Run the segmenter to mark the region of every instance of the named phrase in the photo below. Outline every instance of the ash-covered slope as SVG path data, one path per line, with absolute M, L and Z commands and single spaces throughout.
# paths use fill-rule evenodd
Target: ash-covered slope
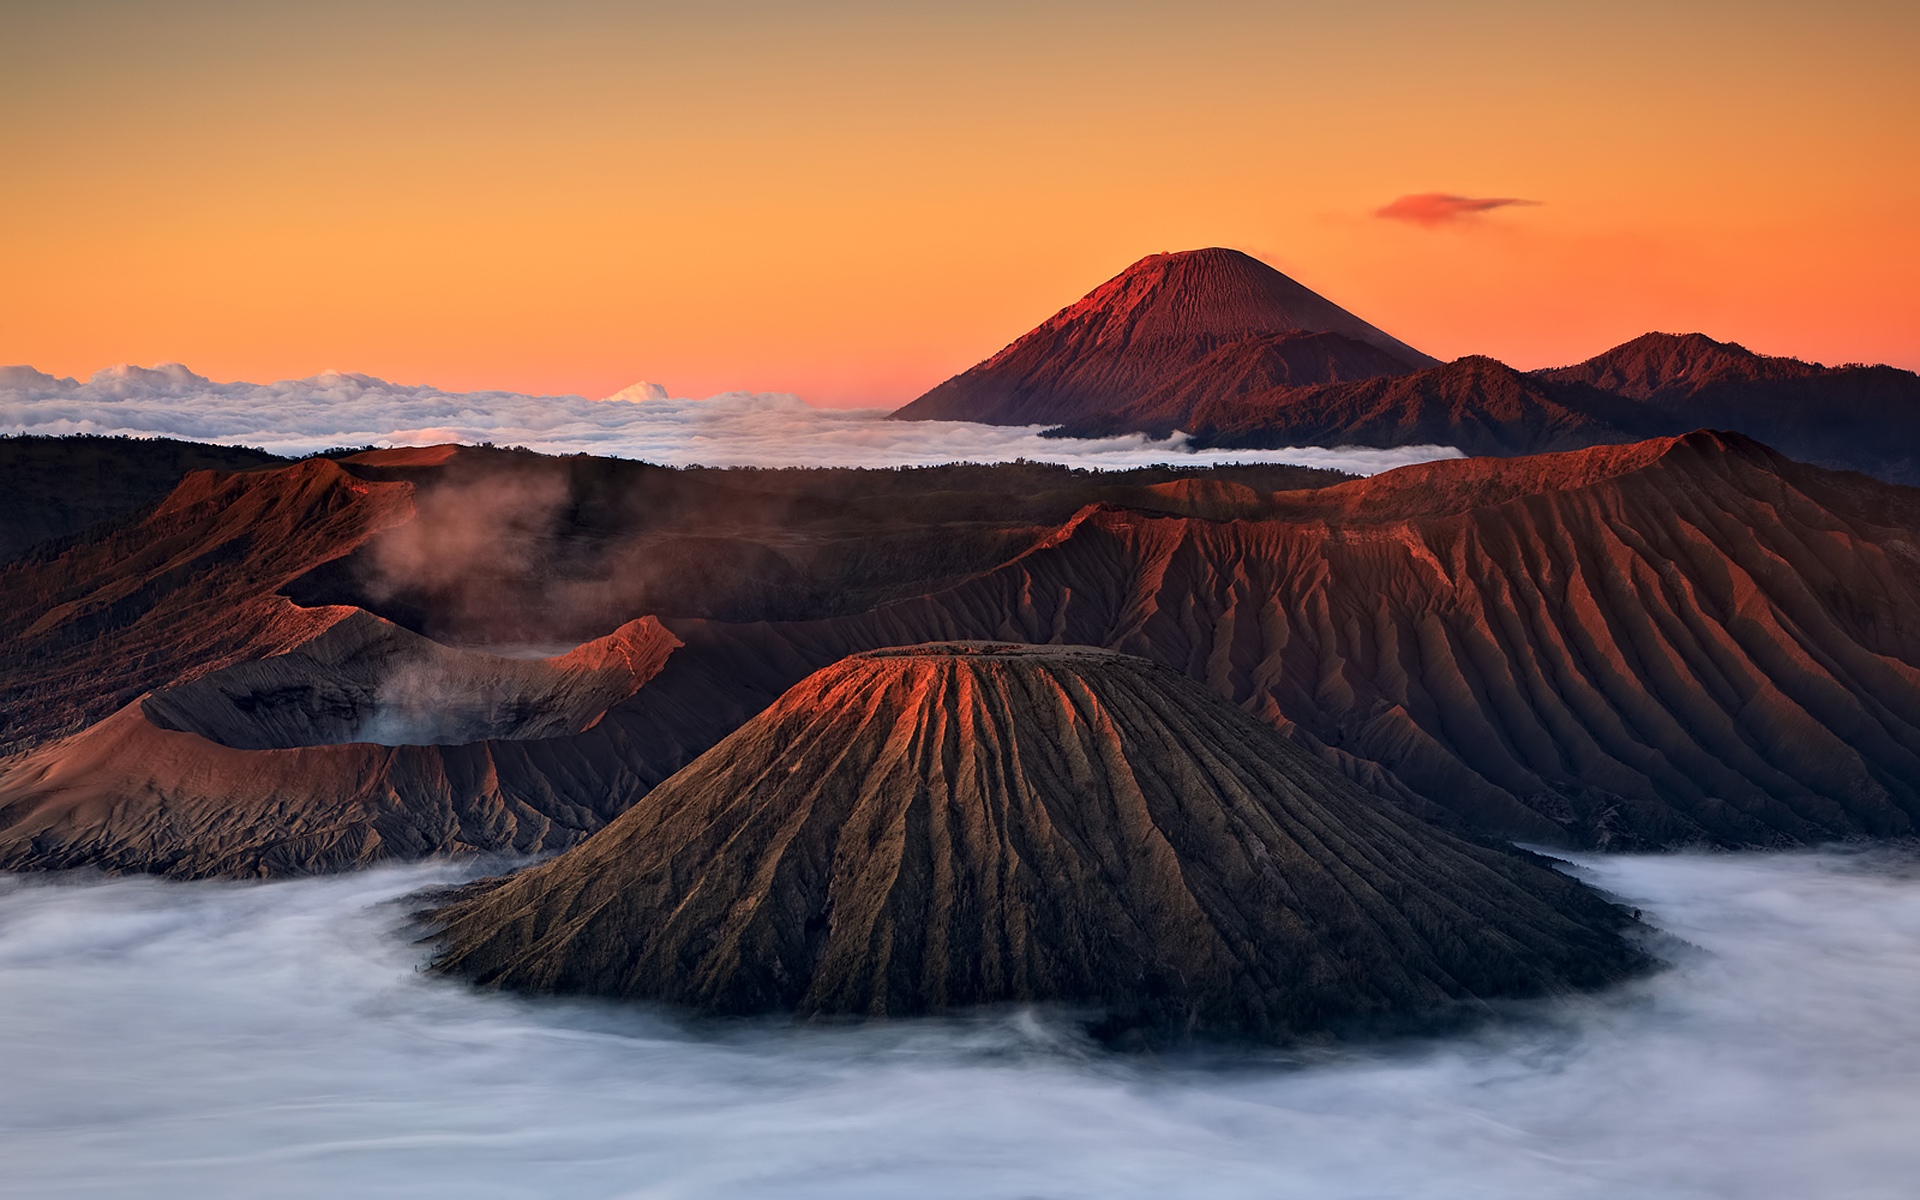
M 1053 1002 L 1102 1010 L 1106 1031 L 1178 1036 L 1204 1032 L 1270 1037 L 1407 1020 L 1480 1000 L 1596 986 L 1628 974 L 1645 961 L 1618 933 L 1630 923 L 1617 908 L 1525 856 L 1470 846 L 1389 809 L 1201 685 L 1154 663 L 1090 649 L 964 643 L 888 649 L 857 656 L 813 675 L 579 849 L 443 909 L 440 969 L 511 989 L 666 1000 L 705 1013 L 886 1017 L 1004 1002 Z
M 329 459 L 311 459 L 276 470 L 231 473 L 194 471 L 139 522 L 110 523 L 67 545 L 49 543 L 0 568 L 0 754 L 85 728 L 150 691 L 238 661 L 280 653 L 310 639 L 354 611 L 345 607 L 297 607 L 276 593 L 284 584 L 414 516 L 408 484 L 363 480 Z
M 1145 257 L 984 362 L 947 381 L 892 414 L 896 420 L 963 420 L 999 424 L 1049 424 L 1110 412 L 1176 380 L 1224 346 L 1251 338 L 1290 333 L 1332 333 L 1342 339 L 1299 342 L 1288 369 L 1295 378 L 1348 378 L 1385 369 L 1413 370 L 1436 362 L 1255 259 L 1234 250 L 1211 248 Z M 1352 342 L 1376 351 L 1370 357 Z
M 648 617 L 561 657 L 527 662 L 446 649 L 363 612 L 352 612 L 313 639 L 284 654 L 236 664 L 150 696 L 75 734 L 0 763 L 0 870 L 100 869 L 193 878 L 301 875 L 442 854 L 563 850 L 597 831 L 672 770 L 649 769 L 656 756 L 681 761 L 690 755 L 657 729 L 644 753 L 603 720 L 607 708 L 642 686 L 678 643 Z
M 1794 459 L 1836 468 L 1858 470 L 1898 483 L 1920 484 L 1920 376 L 1891 366 L 1856 364 L 1833 368 L 1790 358 L 1759 355 L 1735 343 L 1722 343 L 1698 334 L 1649 333 L 1577 365 L 1534 373 L 1543 382 L 1591 386 L 1646 403 L 1685 425 L 1734 429 L 1766 442 Z
M 714 714 L 717 734 L 744 720 L 809 671 L 863 648 L 964 636 L 1101 645 L 1152 658 L 1203 681 L 1369 787 L 1433 819 L 1499 836 L 1586 846 L 1763 845 L 1920 833 L 1920 492 L 1795 464 L 1738 435 L 1704 433 L 1525 459 L 1477 459 L 1426 464 L 1323 490 L 1272 497 L 1261 520 L 1209 521 L 1094 508 L 1009 565 L 945 592 L 829 622 L 740 626 L 670 622 L 685 644 L 632 703 Z
M 271 591 L 322 551 L 339 554 L 380 522 L 406 521 L 414 484 L 358 480 L 326 463 L 188 484 L 142 528 L 154 536 L 75 548 L 42 571 L 0 570 L 0 659 L 22 730 L 120 711 L 96 726 L 0 763 L 0 834 L 15 865 L 109 864 L 128 871 L 292 871 L 462 849 L 569 844 L 746 722 L 810 672 L 863 649 L 960 638 L 1101 645 L 1153 658 L 1205 683 L 1375 792 L 1435 820 L 1484 833 L 1578 846 L 1769 845 L 1920 832 L 1920 492 L 1794 463 L 1739 435 L 1706 433 L 1532 458 L 1441 461 L 1318 490 L 1268 493 L 1210 478 L 1129 488 L 1120 493 L 1155 510 L 1093 506 L 1051 530 L 1025 530 L 1001 565 L 872 609 L 810 620 L 727 622 L 664 616 L 650 635 L 645 684 L 572 736 L 402 748 L 310 744 L 346 735 L 329 705 L 363 696 L 354 671 L 309 665 L 313 715 L 246 685 L 234 694 L 272 718 L 271 750 L 219 745 L 223 723 L 194 724 L 213 736 L 158 729 L 135 701 L 148 690 L 181 695 L 237 663 L 292 652 L 354 614 L 352 608 L 299 609 Z M 287 831 L 365 801 L 394 807 L 381 844 L 287 839 Z M 903 591 L 933 560 L 920 553 L 864 559 L 853 578 Z M 974 498 L 906 492 L 880 507 L 960 510 Z M 210 826 L 218 825 L 218 853 L 200 857 L 159 850 Z M 291 687 L 294 656 L 260 672 L 259 682 Z M 951 527 L 929 526 L 920 543 L 936 549 Z M 841 539 L 875 524 L 833 525 Z M 325 828 L 363 829 L 349 813 Z

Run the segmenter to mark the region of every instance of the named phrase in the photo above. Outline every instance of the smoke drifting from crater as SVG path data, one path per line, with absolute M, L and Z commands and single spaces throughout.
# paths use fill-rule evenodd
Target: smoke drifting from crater
M 1882 853 L 1584 859 L 1592 877 L 1692 944 L 1674 970 L 1614 995 L 1534 1007 L 1525 1021 L 1460 1039 L 1213 1060 L 1132 1060 L 1094 1053 L 1070 1028 L 1030 1014 L 826 1031 L 733 1026 L 689 1031 L 645 1010 L 525 1001 L 471 991 L 415 973 L 421 950 L 394 936 L 401 909 L 379 902 L 459 872 L 434 866 L 267 885 L 0 879 L 0 1011 L 10 1086 L 0 1089 L 0 1145 L 13 1195 L 281 1196 L 1076 1197 L 1711 1197 L 1904 1196 L 1920 1163 L 1919 1100 L 1920 878 L 1912 861 Z

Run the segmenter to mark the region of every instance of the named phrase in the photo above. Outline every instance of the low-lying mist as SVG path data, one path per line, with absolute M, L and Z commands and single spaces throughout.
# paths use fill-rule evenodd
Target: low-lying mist
M 0 1194 L 25 1196 L 901 1197 L 1890 1197 L 1910 1195 L 1920 1155 L 1920 874 L 1913 858 L 1882 852 L 1582 859 L 1586 872 L 1684 941 L 1674 969 L 1614 995 L 1548 1003 L 1476 1035 L 1437 1042 L 1136 1060 L 1092 1051 L 1065 1024 L 1029 1014 L 830 1030 L 742 1026 L 688 1030 L 649 1012 L 481 994 L 416 972 L 423 954 L 397 935 L 405 909 L 385 901 L 461 872 L 441 865 L 258 886 L 36 877 L 0 878 Z
M 115 367 L 82 382 L 20 367 L 0 368 L 0 432 L 159 436 L 251 446 L 294 457 L 341 445 L 421 446 L 449 442 L 514 444 L 551 454 L 583 453 L 640 459 L 668 465 L 813 466 L 880 467 L 1024 459 L 1113 470 L 1162 462 L 1286 462 L 1369 475 L 1398 466 L 1460 455 L 1453 448 L 1434 446 L 1193 452 L 1184 437 L 1156 439 L 1134 434 L 1092 439 L 1046 439 L 1042 427 L 995 426 L 953 421 L 897 422 L 883 420 L 886 410 L 818 409 L 788 394 L 731 392 L 703 399 L 671 398 L 650 392 L 628 399 L 632 389 L 606 400 L 496 392 L 455 393 L 340 372 L 267 384 L 214 382 L 173 363 L 154 368 Z

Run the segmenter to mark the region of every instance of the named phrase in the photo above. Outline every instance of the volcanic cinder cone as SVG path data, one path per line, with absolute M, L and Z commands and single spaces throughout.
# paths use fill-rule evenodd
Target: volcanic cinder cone
M 1271 335 L 1315 334 L 1296 345 L 1286 377 L 1294 384 L 1402 373 L 1438 363 L 1272 268 L 1243 253 L 1218 247 L 1145 257 L 994 355 L 891 414 L 894 420 L 966 420 L 993 424 L 1066 423 L 1120 408 L 1177 381 L 1226 345 Z M 1229 392 L 1237 371 L 1217 361 L 1210 369 Z
M 1386 807 L 1198 683 L 1149 661 L 1091 648 L 942 643 L 858 654 L 814 674 L 577 850 L 503 881 L 484 881 L 431 916 L 443 936 L 438 969 L 514 990 L 661 999 L 707 1014 L 796 1013 L 805 1016 L 903 1016 L 1005 1002 L 1053 1002 L 1104 1014 L 1103 1028 L 1160 1038 L 1207 1032 L 1275 1038 L 1325 1029 L 1390 1027 L 1485 999 L 1597 986 L 1635 970 L 1645 960 L 1620 934 L 1631 922 L 1615 907 L 1528 856 L 1471 846 Z

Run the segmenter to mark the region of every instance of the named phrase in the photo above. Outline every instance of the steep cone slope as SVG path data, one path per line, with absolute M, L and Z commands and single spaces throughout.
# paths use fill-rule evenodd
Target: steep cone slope
M 982 363 L 949 380 L 892 414 L 895 419 L 967 420 L 998 424 L 1051 424 L 1117 409 L 1172 381 L 1222 347 L 1247 338 L 1298 331 L 1340 334 L 1402 361 L 1401 370 L 1413 370 L 1436 362 L 1257 260 L 1236 251 L 1214 248 L 1146 257 Z M 1319 378 L 1345 377 L 1321 372 Z
M 1214 1032 L 1270 1037 L 1403 1020 L 1475 1000 L 1597 986 L 1631 971 L 1643 960 L 1618 934 L 1630 922 L 1613 906 L 1526 857 L 1469 846 L 1386 808 L 1237 708 L 1165 667 L 1099 650 L 972 643 L 912 647 L 860 655 L 815 674 L 578 850 L 439 911 L 446 948 L 437 966 L 503 988 L 668 1000 L 705 1013 L 900 1016 L 1002 1002 L 1053 1002 L 1104 1009 L 1108 1032 L 1134 1027 L 1159 1036 Z
M 1648 403 L 1683 425 L 1735 429 L 1766 442 L 1791 457 L 1824 466 L 1863 471 L 1893 482 L 1920 485 L 1920 375 L 1888 366 L 1851 365 L 1831 368 L 1790 358 L 1759 355 L 1737 344 L 1718 342 L 1699 334 L 1677 335 L 1650 333 L 1574 366 L 1535 373 L 1548 384 L 1591 386 Z

